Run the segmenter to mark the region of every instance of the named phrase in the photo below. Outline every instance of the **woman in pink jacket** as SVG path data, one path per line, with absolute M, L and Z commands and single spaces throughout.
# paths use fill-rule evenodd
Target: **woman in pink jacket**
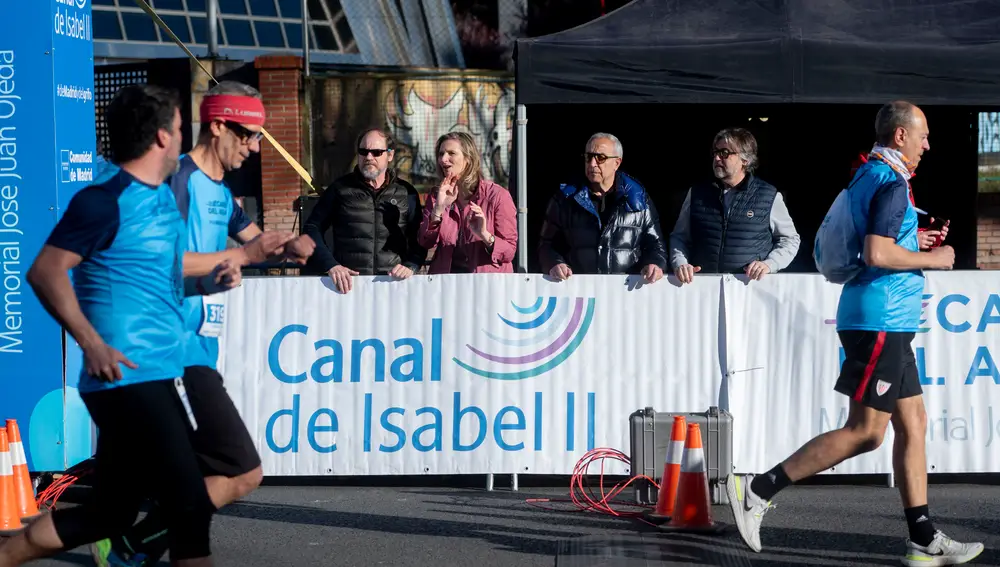
M 418 237 L 420 244 L 426 248 L 437 247 L 428 271 L 432 274 L 457 273 L 513 273 L 512 264 L 517 244 L 516 208 L 508 190 L 493 182 L 483 179 L 481 172 L 481 156 L 472 138 L 467 133 L 453 132 L 441 136 L 436 143 L 437 166 L 440 184 L 427 198 Z

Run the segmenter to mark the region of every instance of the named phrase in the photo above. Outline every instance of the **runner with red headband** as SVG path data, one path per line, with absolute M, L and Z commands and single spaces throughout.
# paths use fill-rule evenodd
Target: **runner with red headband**
M 262 231 L 246 214 L 235 200 L 223 178 L 226 173 L 239 169 L 252 152 L 259 152 L 266 115 L 259 91 L 247 85 L 225 81 L 207 92 L 200 106 L 200 130 L 195 147 L 180 159 L 179 168 L 170 181 L 178 207 L 188 226 L 188 252 L 184 259 L 184 273 L 191 278 L 209 272 L 222 261 L 228 259 L 243 265 L 279 258 L 302 264 L 312 253 L 315 245 L 309 237 L 283 232 Z M 218 345 L 225 314 L 225 294 L 191 297 L 184 305 L 186 343 L 185 383 L 191 382 L 187 392 L 193 410 L 199 417 L 198 429 L 194 432 L 195 446 L 213 504 L 220 508 L 252 492 L 262 480 L 261 460 L 243 421 L 223 386 L 223 378 L 217 371 Z M 155 565 L 168 547 L 166 524 L 154 502 L 147 516 L 123 535 L 94 544 L 91 550 L 98 567 Z M 227 248 L 228 238 L 236 239 L 243 246 Z

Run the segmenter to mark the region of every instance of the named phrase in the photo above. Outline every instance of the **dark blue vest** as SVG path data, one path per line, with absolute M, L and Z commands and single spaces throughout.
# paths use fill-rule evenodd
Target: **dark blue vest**
M 765 259 L 773 248 L 773 236 L 770 226 L 770 213 L 777 191 L 775 187 L 750 175 L 743 185 L 746 189 L 736 189 L 728 212 L 724 211 L 724 199 L 722 191 L 716 183 L 705 183 L 694 186 L 691 191 L 690 214 L 691 251 L 689 261 L 692 265 L 701 267 L 703 273 L 742 273 L 745 266 L 753 261 Z

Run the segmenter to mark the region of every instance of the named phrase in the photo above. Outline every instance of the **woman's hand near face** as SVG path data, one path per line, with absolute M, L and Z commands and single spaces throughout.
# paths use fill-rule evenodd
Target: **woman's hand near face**
M 449 173 L 438 187 L 436 197 L 434 214 L 439 217 L 443 215 L 446 210 L 457 200 L 458 194 L 458 184 L 457 177 Z

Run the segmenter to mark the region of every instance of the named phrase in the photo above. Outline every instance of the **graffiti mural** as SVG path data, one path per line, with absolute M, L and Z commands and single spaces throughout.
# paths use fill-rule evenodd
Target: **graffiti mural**
M 510 177 L 510 158 L 513 150 L 514 94 L 511 84 L 479 80 L 477 81 L 436 80 L 408 80 L 397 83 L 385 94 L 383 110 L 386 124 L 401 147 L 397 154 L 397 168 L 412 175 L 416 182 L 429 181 L 437 177 L 434 149 L 437 138 L 448 132 L 462 131 L 472 135 L 482 155 L 482 173 L 484 177 L 506 186 Z
M 357 136 L 367 128 L 377 126 L 387 129 L 398 142 L 392 166 L 401 177 L 409 181 L 423 194 L 436 184 L 436 161 L 433 148 L 439 136 L 452 131 L 464 131 L 473 137 L 482 156 L 482 176 L 510 188 L 512 166 L 515 101 L 513 76 L 507 75 L 465 75 L 458 78 L 450 71 L 439 74 L 427 73 L 417 76 L 406 74 L 338 73 L 316 74 L 305 81 L 311 105 L 310 142 L 313 174 L 317 187 L 324 187 L 356 166 L 357 156 L 355 144 Z

